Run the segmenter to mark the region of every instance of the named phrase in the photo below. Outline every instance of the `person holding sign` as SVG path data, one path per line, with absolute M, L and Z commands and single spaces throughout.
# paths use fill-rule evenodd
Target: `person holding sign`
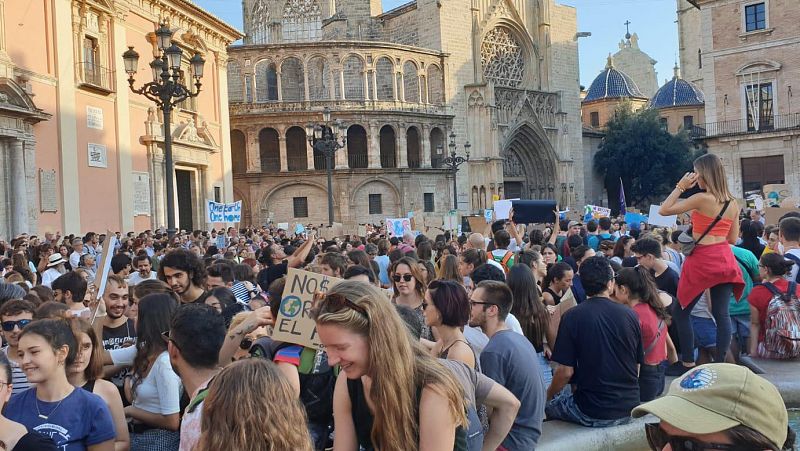
M 705 290 L 710 288 L 712 313 L 717 325 L 716 362 L 723 362 L 731 341 L 731 325 L 728 308 L 732 292 L 739 300 L 745 287 L 741 272 L 729 244 L 735 244 L 739 234 L 739 205 L 728 188 L 726 175 L 719 157 L 714 154 L 705 154 L 694 161 L 694 172 L 686 173 L 659 209 L 659 215 L 666 216 L 690 212 L 693 226 L 689 251 L 683 266 L 678 288 L 679 307 L 674 308 L 673 316 L 678 330 L 680 343 L 694 343 L 694 334 L 689 316 Z M 681 363 L 677 361 L 670 374 L 682 373 L 696 365 L 692 346 L 681 346 Z M 688 199 L 680 199 L 681 193 L 696 187 L 706 191 L 691 195 Z
M 342 372 L 337 379 L 334 391 L 334 416 L 336 427 L 334 449 L 355 450 L 362 446 L 364 450 L 403 451 L 410 448 L 426 450 L 466 450 L 466 407 L 462 388 L 449 370 L 436 361 L 420 343 L 409 339 L 409 334 L 400 316 L 378 288 L 361 282 L 345 281 L 334 285 L 316 304 L 311 314 L 316 323 L 317 331 L 328 352 L 329 364 L 340 365 Z

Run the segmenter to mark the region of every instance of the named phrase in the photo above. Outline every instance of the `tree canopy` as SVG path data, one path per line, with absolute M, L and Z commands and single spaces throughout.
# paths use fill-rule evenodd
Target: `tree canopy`
M 619 183 L 621 177 L 624 187 L 627 204 L 648 208 L 650 203 L 658 203 L 666 197 L 686 171 L 691 171 L 693 160 L 705 151 L 695 150 L 686 132 L 682 131 L 676 135 L 672 135 L 662 127 L 657 111 L 649 109 L 633 112 L 630 105 L 626 102 L 618 108 L 615 115 L 606 125 L 605 136 L 594 159 L 594 168 L 604 179 L 604 183 L 614 212 L 618 211 Z

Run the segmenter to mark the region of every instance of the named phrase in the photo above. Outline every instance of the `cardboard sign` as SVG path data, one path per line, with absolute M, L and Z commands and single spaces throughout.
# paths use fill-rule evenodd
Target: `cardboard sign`
M 660 206 L 658 205 L 651 205 L 650 208 L 648 218 L 648 224 L 657 226 L 670 227 L 675 227 L 677 218 L 677 215 L 663 216 L 658 213 Z
M 481 233 L 487 228 L 486 224 L 485 217 L 479 216 L 467 216 L 467 220 L 472 233 Z
M 278 314 L 274 324 L 272 336 L 274 340 L 297 344 L 307 347 L 318 349 L 324 348 L 316 332 L 316 324 L 310 317 L 310 312 L 313 306 L 313 297 L 316 292 L 324 292 L 343 280 L 293 268 L 289 268 L 286 278 L 286 283 Z
M 588 221 L 592 219 L 598 219 L 604 217 L 610 217 L 611 213 L 610 208 L 603 207 L 594 205 L 586 205 L 584 209 L 584 220 Z
M 101 299 L 107 284 L 108 276 L 111 272 L 111 260 L 115 249 L 117 245 L 116 235 L 109 230 L 106 233 L 106 239 L 103 244 L 103 251 L 99 262 L 94 284 L 97 289 L 93 301 Z M 95 320 L 98 316 L 106 316 L 105 302 L 100 301 L 95 309 L 90 323 L 94 324 Z
M 241 223 L 242 205 L 241 201 L 230 203 L 220 203 L 209 200 L 207 200 L 207 216 L 206 221 L 209 223 Z
M 787 213 L 792 212 L 796 212 L 800 211 L 800 209 L 794 208 L 774 208 L 770 207 L 765 209 L 765 223 L 768 225 L 778 225 L 781 217 Z
M 402 238 L 405 233 L 412 231 L 411 220 L 408 218 L 386 218 L 386 226 L 389 237 L 395 237 Z
M 460 225 L 458 222 L 458 217 L 455 215 L 447 215 L 443 217 L 443 229 L 446 230 L 453 231 L 457 229 Z
M 779 207 L 782 201 L 791 196 L 791 190 L 788 184 L 769 184 L 762 187 L 767 206 L 772 207 Z
M 285 230 L 285 231 L 289 229 L 289 223 L 287 222 L 280 222 L 282 223 L 277 223 L 277 228 L 280 229 Z

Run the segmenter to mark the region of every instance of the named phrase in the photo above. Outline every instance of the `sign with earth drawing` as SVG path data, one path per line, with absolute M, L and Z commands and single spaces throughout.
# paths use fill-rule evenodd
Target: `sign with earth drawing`
M 297 344 L 307 347 L 318 349 L 323 347 L 316 332 L 315 322 L 310 318 L 310 312 L 312 308 L 314 295 L 318 292 L 324 293 L 333 286 L 343 280 L 293 268 L 289 268 L 286 278 L 286 282 L 278 314 L 274 324 L 272 338 L 275 340 Z

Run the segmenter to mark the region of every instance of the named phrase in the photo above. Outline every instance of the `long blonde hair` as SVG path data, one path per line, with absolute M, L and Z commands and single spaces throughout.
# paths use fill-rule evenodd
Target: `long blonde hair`
M 305 410 L 287 381 L 272 362 L 263 359 L 251 358 L 231 363 L 216 376 L 210 386 L 208 394 L 203 403 L 201 434 L 196 450 L 203 451 L 215 451 L 227 449 L 239 451 L 280 451 L 287 450 L 312 451 L 312 445 L 306 422 Z
M 418 408 L 417 390 L 425 386 L 433 389 L 448 400 L 450 415 L 457 426 L 467 426 L 463 389 L 448 370 L 427 353 L 419 342 L 411 339 L 405 325 L 393 306 L 379 289 L 371 285 L 359 282 L 345 281 L 334 286 L 312 311 L 312 316 L 318 324 L 335 325 L 365 337 L 370 347 L 367 375 L 371 378 L 372 384 L 369 395 L 375 405 L 381 407 L 374 414 L 371 438 L 374 447 L 383 451 L 405 451 L 419 440 Z M 340 302 L 333 302 L 343 298 L 356 307 L 342 306 Z
M 729 190 L 724 168 L 718 156 L 714 154 L 708 153 L 697 158 L 693 164 L 696 172 L 704 180 L 706 187 L 706 191 L 714 196 L 719 203 L 734 200 L 734 197 Z

